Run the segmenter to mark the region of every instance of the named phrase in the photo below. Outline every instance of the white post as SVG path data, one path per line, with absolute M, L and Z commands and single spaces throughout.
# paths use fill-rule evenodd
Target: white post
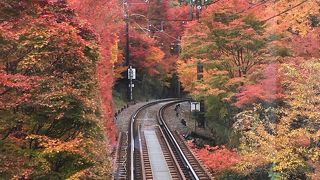
M 134 100 L 133 99 L 133 86 L 132 88 L 133 84 L 132 82 L 134 81 L 132 81 L 133 77 L 133 70 L 131 65 L 129 69 L 129 73 L 130 85 L 129 83 L 130 89 L 130 101 Z

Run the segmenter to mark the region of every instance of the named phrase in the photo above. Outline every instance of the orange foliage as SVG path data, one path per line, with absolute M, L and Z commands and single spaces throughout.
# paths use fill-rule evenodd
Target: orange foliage
M 195 59 L 191 59 L 185 62 L 181 60 L 177 62 L 177 70 L 179 75 L 179 79 L 181 82 L 185 90 L 192 93 L 193 92 L 196 85 L 197 77 L 197 73 L 196 65 L 196 61 Z
M 20 104 L 29 100 L 31 96 L 30 92 L 37 84 L 40 78 L 35 76 L 26 76 L 19 74 L 9 74 L 2 72 L 1 71 L 2 70 L 0 67 L 0 105 L 0 109 L 9 109 L 17 106 Z
M 298 36 L 297 35 L 293 36 L 292 41 L 290 44 L 296 55 L 300 56 L 301 57 L 320 57 L 320 51 L 319 47 L 320 41 L 320 29 L 319 27 L 314 30 L 314 31 L 307 33 L 304 37 Z
M 278 74 L 278 66 L 279 65 L 273 64 L 266 66 L 264 74 L 265 78 L 259 81 L 258 83 L 250 85 L 246 85 L 239 88 L 239 91 L 237 95 L 237 101 L 235 105 L 240 107 L 240 106 L 248 104 L 255 103 L 259 101 L 262 101 L 271 102 L 283 99 L 285 95 L 283 94 L 281 84 L 280 78 Z
M 154 75 L 162 73 L 161 68 L 166 63 L 164 60 L 164 53 L 160 48 L 156 46 L 156 40 L 150 37 L 146 36 L 146 34 L 131 30 L 129 34 L 130 34 L 130 59 L 133 66 L 137 68 L 139 72 L 148 73 L 146 74 Z M 121 41 L 123 45 L 125 41 L 124 36 L 123 35 Z
M 101 0 L 103 1 L 87 0 L 80 1 L 76 0 L 69 0 L 70 5 L 75 8 L 79 15 L 81 17 L 85 19 L 92 24 L 95 30 L 99 35 L 101 39 L 100 43 L 101 47 L 100 51 L 103 58 L 98 62 L 97 75 L 98 75 L 101 98 L 102 103 L 101 104 L 104 118 L 105 122 L 106 132 L 109 138 L 111 143 L 115 145 L 116 137 L 116 128 L 113 122 L 112 103 L 113 69 L 112 62 L 113 57 L 112 50 L 113 45 L 117 43 L 118 39 L 117 33 L 120 23 L 115 22 L 121 22 L 121 15 L 122 17 L 120 6 L 117 7 L 118 1 L 114 0 Z
M 190 140 L 188 143 L 189 146 L 195 154 L 205 165 L 208 168 L 214 173 L 218 173 L 229 168 L 230 168 L 235 165 L 240 161 L 240 156 L 235 151 L 227 149 L 224 146 L 220 147 L 217 146 L 213 147 L 206 145 L 202 148 L 198 149 Z
M 272 32 L 283 32 L 287 31 L 295 34 L 299 34 L 304 35 L 308 32 L 312 30 L 311 23 L 309 18 L 313 15 L 314 16 L 319 16 L 319 5 L 317 1 L 301 0 L 280 0 L 278 1 L 267 1 L 255 11 L 259 15 L 261 20 L 266 20 L 272 18 L 268 22 L 268 30 Z M 286 11 L 286 13 L 282 13 Z

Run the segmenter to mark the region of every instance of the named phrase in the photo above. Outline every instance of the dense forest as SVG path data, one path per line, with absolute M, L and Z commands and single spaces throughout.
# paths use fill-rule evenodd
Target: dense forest
M 173 97 L 190 97 L 198 101 L 203 101 L 205 106 L 205 126 L 213 134 L 214 146 L 189 142 L 190 147 L 217 179 L 319 179 L 320 173 L 320 0 L 206 0 L 202 1 L 180 0 L 131 0 L 125 1 L 107 0 L 0 0 L 0 179 L 111 179 L 113 154 L 117 140 L 117 130 L 114 124 L 113 113 L 127 102 L 126 33 L 130 40 L 130 64 L 137 69 L 134 92 L 135 101 Z
M 184 88 L 196 98 L 205 100 L 206 108 L 206 121 L 207 125 L 215 135 L 217 147 L 206 147 L 196 151 L 220 178 L 243 179 L 318 179 L 320 170 L 319 165 L 319 124 L 319 69 L 320 36 L 319 21 L 319 1 L 260 1 L 252 2 L 240 0 L 230 1 L 225 0 L 209 5 L 201 14 L 200 19 L 187 25 L 182 38 L 182 51 L 177 70 Z M 197 68 L 199 64 L 203 67 L 202 78 L 197 78 Z
M 70 8 L 66 1 L 22 1 L 2 0 L 0 4 L 0 44 L 1 48 L 0 75 L 0 113 L 1 133 L 0 148 L 1 154 L 0 177 L 6 179 L 64 179 L 68 178 L 75 179 L 82 177 L 101 178 L 110 176 L 111 170 L 111 161 L 109 145 L 114 141 L 112 124 L 111 94 L 112 80 L 111 63 L 109 59 L 110 54 L 110 48 L 103 49 L 101 45 L 101 37 L 92 25 L 81 19 L 76 15 L 75 10 Z M 111 38 L 110 43 L 114 42 Z

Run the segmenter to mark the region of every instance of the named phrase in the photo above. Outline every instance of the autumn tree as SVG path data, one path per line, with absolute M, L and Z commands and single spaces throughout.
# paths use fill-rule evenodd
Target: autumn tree
M 241 1 L 237 2 L 223 2 L 211 5 L 204 11 L 202 16 L 198 22 L 194 22 L 187 28 L 186 33 L 183 39 L 183 50 L 182 57 L 187 58 L 193 56 L 203 59 L 215 60 L 221 60 L 225 70 L 229 71 L 229 76 L 232 78 L 245 76 L 252 67 L 262 62 L 266 52 L 265 48 L 268 40 L 264 30 L 264 23 L 257 19 L 254 14 L 243 14 L 237 13 L 238 8 L 249 6 L 245 1 Z
M 87 177 L 95 178 L 100 177 L 107 177 L 110 171 L 109 158 L 100 154 L 107 154 L 106 139 L 102 123 L 99 96 L 97 96 L 96 65 L 100 58 L 97 35 L 89 25 L 81 22 L 64 1 L 38 1 L 1 1 L 0 16 L 0 44 L 1 48 L 0 67 L 0 89 L 1 97 L 0 110 L 1 138 L 0 142 L 1 156 L 0 176 L 5 178 L 28 179 L 42 178 L 47 179 L 59 179 Z
M 218 133 L 220 128 L 224 132 L 230 131 L 237 133 L 240 141 L 239 152 L 240 159 L 235 166 L 226 168 L 218 178 L 249 179 L 298 179 L 315 178 L 319 176 L 319 160 L 318 133 L 319 129 L 317 113 L 318 104 L 316 80 L 319 75 L 318 68 L 319 46 L 319 20 L 319 1 L 250 1 L 217 1 L 207 7 L 201 12 L 199 22 L 189 23 L 182 39 L 182 55 L 178 65 L 179 76 L 185 89 L 194 97 L 198 98 L 205 97 L 206 103 L 207 124 L 215 131 L 215 138 L 231 138 L 230 134 Z M 197 67 L 201 63 L 203 67 L 202 78 L 197 78 Z M 216 164 L 214 160 L 208 160 L 208 164 Z M 219 141 L 230 145 L 235 145 L 227 141 Z
M 192 94 L 196 99 L 206 99 L 206 110 L 207 124 L 216 136 L 220 143 L 224 143 L 234 141 L 230 136 L 234 136 L 231 127 L 233 121 L 231 117 L 234 110 L 232 103 L 234 99 L 237 88 L 246 82 L 246 78 L 253 70 L 257 66 L 264 63 L 268 52 L 268 45 L 271 40 L 265 30 L 265 23 L 256 18 L 256 14 L 249 12 L 238 13 L 243 9 L 250 8 L 250 3 L 244 0 L 237 1 L 219 1 L 208 6 L 201 13 L 199 21 L 188 23 L 182 41 L 182 49 L 181 60 L 178 66 L 178 72 L 184 88 Z M 196 69 L 200 63 L 203 67 L 203 78 L 197 80 Z
M 285 53 L 280 53 L 278 57 L 274 57 L 278 62 L 270 60 L 269 66 L 260 68 L 261 75 L 258 81 L 249 85 L 242 87 L 238 95 L 238 100 L 236 105 L 246 104 L 251 107 L 242 106 L 242 111 L 234 118 L 238 121 L 233 126 L 243 134 L 240 147 L 243 158 L 243 162 L 238 165 L 238 172 L 245 174 L 249 174 L 259 169 L 267 173 L 269 177 L 276 179 L 290 179 L 317 178 L 319 170 L 319 165 L 318 161 L 319 157 L 318 136 L 319 127 L 315 113 L 317 106 L 317 86 L 314 81 L 319 76 L 317 59 L 319 50 L 318 43 L 318 28 L 315 26 L 312 27 L 308 18 L 316 12 L 312 9 L 318 5 L 311 3 L 303 3 L 295 9 L 290 10 L 289 12 L 275 17 L 280 23 L 274 24 L 273 19 L 269 22 L 270 26 L 276 27 L 283 26 L 279 33 L 286 34 L 285 38 L 281 39 L 282 46 L 287 49 Z M 252 78 L 250 82 L 255 82 Z
M 222 146 L 223 147 L 204 145 L 204 147 L 203 148 L 199 148 L 194 145 L 190 140 L 188 143 L 189 146 L 199 159 L 209 170 L 212 174 L 216 175 L 227 169 L 231 168 L 231 167 L 235 166 L 240 159 L 240 156 L 233 150 L 227 149 L 226 147 Z
M 265 107 L 259 104 L 255 104 L 253 109 L 248 109 L 240 113 L 236 116 L 237 122 L 234 127 L 243 132 L 242 142 L 240 147 L 244 160 L 239 166 L 239 171 L 245 173 L 252 172 L 258 166 L 265 166 L 271 177 L 287 179 L 314 177 L 318 177 L 319 167 L 319 126 L 317 109 L 319 99 L 317 98 L 318 88 L 317 84 L 319 73 L 319 61 L 316 59 L 309 59 L 305 61 L 294 58 L 283 64 L 280 71 L 283 75 L 284 79 L 281 83 L 285 88 L 285 92 L 288 96 L 285 97 L 286 106 L 276 107 Z M 253 159 L 260 159 L 259 164 Z
M 89 0 L 81 1 L 71 0 L 67 0 L 71 7 L 73 7 L 80 17 L 91 24 L 100 39 L 99 46 L 99 51 L 102 58 L 98 62 L 96 72 L 97 70 L 97 74 L 99 87 L 100 96 L 102 101 L 101 105 L 102 107 L 102 112 L 106 129 L 106 132 L 112 145 L 116 145 L 116 129 L 113 121 L 112 96 L 112 90 L 114 83 L 114 78 L 117 78 L 121 77 L 121 73 L 126 69 L 122 67 L 123 60 L 122 59 L 121 53 L 118 49 L 119 35 L 118 37 L 119 29 L 123 26 L 122 17 L 122 11 L 118 1 L 114 0 L 111 1 L 107 0 L 99 1 Z
M 239 107 L 241 106 L 250 105 L 254 103 L 262 103 L 270 105 L 272 104 L 276 105 L 282 101 L 285 96 L 281 83 L 283 78 L 279 74 L 279 64 L 270 64 L 268 65 L 260 66 L 261 72 L 257 71 L 251 75 L 253 77 L 249 77 L 249 81 L 251 81 L 251 83 L 238 88 L 238 93 L 236 94 L 237 100 L 235 105 Z M 252 78 L 255 77 L 255 80 Z
M 205 92 L 211 91 L 217 94 L 224 92 L 235 92 L 235 88 L 239 85 L 254 66 L 264 63 L 264 60 L 268 52 L 267 45 L 271 40 L 265 30 L 265 24 L 257 19 L 254 13 L 239 13 L 239 9 L 250 8 L 248 1 L 239 1 L 237 2 L 218 2 L 209 6 L 204 11 L 199 22 L 193 22 L 188 24 L 185 34 L 182 40 L 182 51 L 181 58 L 184 59 L 180 64 L 189 63 L 192 68 L 198 63 L 203 63 L 205 71 L 203 82 L 199 82 L 199 86 L 205 87 Z M 192 58 L 195 60 L 192 66 L 188 61 Z M 213 83 L 219 79 L 221 83 Z M 213 76 L 205 75 L 210 72 Z M 193 92 L 199 92 L 196 88 Z M 187 87 L 185 89 L 191 89 Z
M 303 36 L 299 35 L 295 35 L 291 36 L 289 40 L 288 40 L 290 44 L 290 47 L 294 53 L 294 55 L 301 57 L 307 57 L 305 58 L 312 57 L 319 58 L 320 56 L 319 43 L 320 45 L 320 37 L 319 35 L 320 31 L 320 27 L 316 27 L 313 31 L 308 32 L 307 34 Z
M 283 0 L 277 1 L 268 1 L 256 2 L 257 6 L 251 10 L 259 13 L 259 19 L 267 22 L 269 26 L 268 30 L 272 32 L 280 32 L 284 33 L 305 35 L 313 29 L 318 26 L 319 19 L 319 1 L 315 1 L 303 0 L 302 1 L 296 0 L 289 1 Z
M 173 6 L 171 5 L 171 1 L 150 1 L 145 3 L 132 0 L 128 2 L 129 26 L 129 37 L 130 45 L 129 49 L 130 53 L 130 61 L 134 68 L 137 68 L 137 79 L 135 83 L 136 85 L 134 89 L 135 97 L 154 95 L 158 97 L 166 96 L 171 77 L 174 72 L 175 67 L 175 63 L 177 59 L 177 54 L 171 54 L 171 43 L 178 43 L 178 34 L 182 32 L 182 23 L 172 22 L 168 21 L 173 13 L 183 14 L 179 7 Z M 123 25 L 119 38 L 120 37 L 119 47 L 124 55 L 126 50 L 125 47 L 126 40 L 125 35 L 125 29 Z M 125 80 L 121 78 L 117 83 L 115 87 L 116 91 L 120 91 L 126 87 Z

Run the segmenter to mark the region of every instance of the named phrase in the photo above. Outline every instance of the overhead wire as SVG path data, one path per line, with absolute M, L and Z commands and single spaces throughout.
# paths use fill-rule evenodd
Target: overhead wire
M 134 22 L 138 27 L 140 29 L 146 34 L 149 36 L 150 35 L 148 31 L 147 33 L 145 30 L 146 28 L 141 27 L 138 23 L 134 21 Z
M 269 1 L 271 0 L 264 0 L 259 3 L 253 4 L 255 5 L 250 6 L 247 8 L 243 10 L 236 13 L 236 15 L 239 14 L 243 13 L 249 10 L 253 9 L 262 5 L 268 2 Z
M 303 1 L 294 6 L 287 9 L 279 13 L 268 18 L 262 21 L 264 22 L 268 21 L 274 18 L 290 11 L 300 6 L 310 0 L 303 0 Z M 270 1 L 271 0 L 263 0 L 262 2 L 258 3 L 255 4 L 249 7 L 248 8 L 236 13 L 236 14 L 240 14 L 252 9 L 253 9 L 262 5 Z M 154 25 L 150 24 L 152 26 L 160 32 L 161 32 L 174 39 L 176 40 L 178 39 L 160 30 L 156 27 Z M 157 19 L 153 19 L 146 18 L 149 22 L 150 20 L 173 21 L 189 21 L 187 20 L 169 20 L 163 19 L 165 20 Z M 216 3 L 222 0 L 217 0 L 211 3 L 212 4 Z M 137 24 L 139 23 L 134 22 Z M 139 26 L 141 27 L 140 24 Z
M 296 5 L 285 10 L 279 13 L 264 20 L 262 21 L 265 22 L 266 22 L 274 18 L 290 11 L 300 6 L 310 0 L 304 0 L 302 1 Z
M 302 5 L 308 1 L 310 0 L 304 0 L 299 3 L 291 7 L 290 7 L 283 11 L 264 20 L 261 22 L 266 22 L 276 17 L 281 16 L 281 15 L 286 13 Z M 271 0 L 265 0 L 261 2 L 249 7 L 248 8 L 237 13 L 235 14 L 240 14 L 252 9 L 262 5 L 270 1 Z
M 171 38 L 175 40 L 180 41 L 180 39 L 178 39 L 172 36 L 167 33 L 166 33 L 163 31 L 162 31 L 153 25 L 150 26 L 152 26 L 158 31 L 156 32 L 160 32 Z M 149 36 L 150 36 L 149 32 L 146 32 L 145 30 L 146 28 L 141 27 L 138 23 L 134 21 L 134 22 L 138 27 L 140 29 L 146 34 Z
M 152 26 L 158 31 L 156 32 L 160 32 L 175 40 L 180 41 L 180 39 L 175 38 L 175 37 L 170 35 L 162 30 L 159 29 L 155 26 L 151 24 L 151 26 Z
M 212 4 L 216 3 L 222 0 L 217 0 L 211 3 Z
M 159 29 L 155 26 L 151 24 L 149 25 L 153 27 L 158 31 L 156 32 L 160 32 L 169 37 L 177 41 L 180 41 L 180 39 L 176 38 L 175 37 L 170 35 L 170 34 L 167 33 L 162 30 Z M 147 33 L 146 31 L 144 30 L 148 28 L 146 28 L 140 27 L 142 26 L 135 21 L 133 21 L 138 27 L 140 29 L 146 34 L 149 36 L 150 36 L 150 31 L 149 29 Z
M 191 18 L 193 19 L 161 19 L 153 18 L 149 20 L 158 21 L 184 21 L 182 22 L 187 21 L 185 22 L 189 21 L 193 21 L 195 19 Z M 221 0 L 217 0 L 213 2 L 207 5 L 209 5 L 214 4 L 220 2 L 218 1 L 223 1 Z
M 181 40 L 175 37 L 170 35 L 162 30 L 158 29 L 157 27 L 152 24 L 149 25 L 152 26 L 158 31 L 156 32 L 160 32 L 169 37 L 177 41 L 179 41 Z M 151 20 L 167 21 L 191 21 L 189 20 L 173 20 L 163 19 L 165 20 L 161 19 L 149 19 L 147 16 L 146 20 L 150 21 Z M 140 29 L 145 33 L 149 35 L 150 35 L 149 32 L 145 32 L 144 28 L 140 26 L 137 22 L 134 21 L 134 22 L 139 28 Z M 217 0 L 211 3 L 212 4 L 217 3 L 222 0 Z M 192 18 L 191 22 L 193 20 Z M 149 9 L 149 4 L 148 7 Z M 148 4 L 147 2 L 146 4 Z
M 262 21 L 265 22 L 266 22 L 272 19 L 290 11 L 302 5 L 308 1 L 310 0 L 303 0 L 303 1 L 294 6 L 291 7 L 279 13 L 268 18 Z M 247 11 L 262 5 L 268 2 L 269 2 L 269 0 L 265 0 L 261 2 L 253 5 L 244 10 L 241 11 L 236 13 L 237 14 L 243 13 Z M 181 40 L 167 33 L 162 30 L 158 29 L 157 27 L 152 24 L 149 25 L 151 26 L 157 30 L 157 31 L 162 33 L 167 36 L 177 41 L 179 41 Z M 134 22 L 142 31 L 148 35 L 150 35 L 148 31 L 147 33 L 137 22 Z M 222 0 L 216 0 L 218 1 L 214 1 L 212 4 L 220 1 Z M 154 19 L 152 19 L 146 18 L 148 21 L 152 20 L 156 20 Z M 161 20 L 164 21 L 169 21 L 167 20 Z M 178 21 L 176 20 L 171 20 L 174 21 Z

